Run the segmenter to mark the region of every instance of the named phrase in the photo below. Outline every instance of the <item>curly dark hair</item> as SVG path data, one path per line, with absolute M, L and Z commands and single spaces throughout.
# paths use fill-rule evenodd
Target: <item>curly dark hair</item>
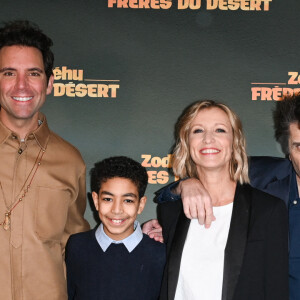
M 98 194 L 101 187 L 101 183 L 105 182 L 109 179 L 117 177 L 125 178 L 131 180 L 137 187 L 140 198 L 144 196 L 148 181 L 148 177 L 147 173 L 146 168 L 136 161 L 130 158 L 123 156 L 117 156 L 113 157 L 107 158 L 99 162 L 95 163 L 94 167 L 90 170 L 91 182 L 91 191 Z
M 275 134 L 276 141 L 281 145 L 281 148 L 284 154 L 287 156 L 289 155 L 289 148 L 288 143 L 290 134 L 289 129 L 291 123 L 298 122 L 300 121 L 300 93 L 299 93 L 292 96 L 288 95 L 284 96 L 280 102 L 279 100 L 276 104 L 275 110 L 273 111 L 273 115 Z
M 48 82 L 50 77 L 53 73 L 54 55 L 50 48 L 53 44 L 52 40 L 42 32 L 40 28 L 35 24 L 26 20 L 15 20 L 17 21 L 6 22 L 2 28 L 0 28 L 0 49 L 5 46 L 11 46 L 18 45 L 23 46 L 34 47 L 41 51 L 43 59 L 45 71 L 47 78 Z

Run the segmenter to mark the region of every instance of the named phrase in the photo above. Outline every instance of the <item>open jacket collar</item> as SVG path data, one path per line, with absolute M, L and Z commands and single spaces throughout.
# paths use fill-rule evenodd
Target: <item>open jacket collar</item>
M 237 184 L 234 200 L 233 209 L 230 226 L 227 243 L 225 249 L 223 282 L 222 295 L 222 300 L 232 300 L 238 280 L 242 265 L 247 239 L 250 214 L 252 192 L 250 186 Z M 174 299 L 177 285 L 180 268 L 182 254 L 190 223 L 190 219 L 186 218 L 182 209 L 179 216 L 169 256 L 168 267 L 168 299 Z
M 222 300 L 232 300 L 233 298 L 236 287 L 239 277 L 243 261 L 247 240 L 248 234 L 248 230 L 250 219 L 250 215 L 252 192 L 248 185 L 242 185 L 242 186 L 238 184 L 236 189 L 231 220 L 227 243 L 225 248 L 224 267 L 223 277 Z
M 182 209 L 177 223 L 175 232 L 169 256 L 168 267 L 168 299 L 174 299 L 175 297 L 176 290 L 178 279 L 180 268 L 182 254 L 189 227 L 190 223 L 190 219 L 186 218 Z

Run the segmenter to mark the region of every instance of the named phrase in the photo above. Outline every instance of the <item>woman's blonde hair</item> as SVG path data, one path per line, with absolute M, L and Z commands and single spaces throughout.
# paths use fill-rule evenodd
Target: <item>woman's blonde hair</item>
M 189 148 L 189 137 L 191 124 L 199 111 L 212 108 L 218 108 L 226 113 L 230 121 L 233 133 L 233 151 L 229 169 L 231 180 L 238 181 L 242 184 L 245 183 L 249 183 L 248 170 L 248 161 L 245 146 L 245 140 L 240 119 L 229 107 L 224 104 L 209 100 L 202 101 L 198 101 L 187 107 L 177 121 L 175 128 L 176 144 L 173 153 L 173 173 L 180 178 L 190 177 L 194 177 L 198 178 L 196 166 L 190 155 Z

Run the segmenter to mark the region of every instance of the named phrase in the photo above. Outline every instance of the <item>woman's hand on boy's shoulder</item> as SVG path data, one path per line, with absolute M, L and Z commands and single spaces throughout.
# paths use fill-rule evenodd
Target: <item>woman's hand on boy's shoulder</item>
M 150 238 L 152 238 L 157 241 L 163 243 L 162 228 L 159 223 L 157 219 L 153 219 L 148 221 L 143 224 L 142 229 L 143 233 L 147 234 Z

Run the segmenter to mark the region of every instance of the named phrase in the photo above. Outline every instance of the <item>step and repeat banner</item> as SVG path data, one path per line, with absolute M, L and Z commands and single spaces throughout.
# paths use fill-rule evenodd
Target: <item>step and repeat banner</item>
M 58 0 L 38 1 L 28 0 L 5 1 L 1 0 L 0 20 L 28 19 L 36 23 L 53 39 L 55 58 L 55 82 L 53 92 L 47 99 L 43 111 L 47 116 L 51 129 L 76 146 L 81 152 L 89 171 L 95 162 L 110 156 L 121 155 L 130 156 L 143 164 L 148 170 L 149 179 L 147 207 L 139 220 L 143 221 L 155 217 L 155 205 L 152 201 L 154 192 L 175 179 L 169 172 L 171 166 L 170 151 L 174 141 L 174 124 L 184 108 L 195 100 L 212 99 L 226 103 L 239 115 L 243 123 L 247 139 L 248 155 L 263 155 L 284 156 L 274 139 L 272 113 L 275 104 L 284 93 L 292 94 L 300 91 L 300 55 L 299 22 L 300 0 Z M 86 216 L 92 227 L 96 224 L 93 216 L 92 207 L 88 205 Z M 89 176 L 86 178 L 89 193 Z

